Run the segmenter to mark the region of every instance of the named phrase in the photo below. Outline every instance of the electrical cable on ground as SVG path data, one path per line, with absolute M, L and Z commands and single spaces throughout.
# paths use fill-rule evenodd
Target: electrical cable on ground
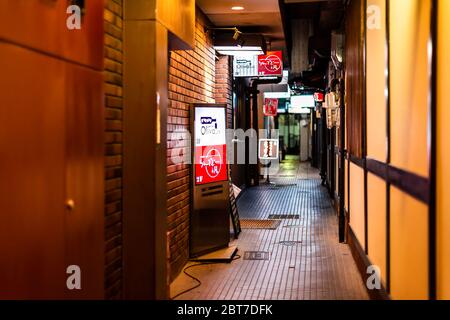
M 198 283 L 192 287 L 181 292 L 172 297 L 171 300 L 174 300 L 180 296 L 189 292 L 201 286 L 202 283 L 200 279 L 197 278 L 191 274 L 188 273 L 187 270 L 195 267 L 209 265 L 222 264 L 225 262 L 206 262 L 202 263 L 195 264 L 188 266 L 183 269 L 183 273 Z M 241 257 L 240 255 L 236 254 L 236 255 L 232 260 L 232 261 L 240 259 Z

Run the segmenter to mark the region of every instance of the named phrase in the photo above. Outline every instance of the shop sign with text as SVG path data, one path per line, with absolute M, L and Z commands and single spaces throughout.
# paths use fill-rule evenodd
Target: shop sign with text
M 283 76 L 283 66 L 282 51 L 268 51 L 266 55 L 262 55 L 258 56 L 258 76 Z
M 209 184 L 209 183 L 225 181 L 228 179 L 226 160 L 226 116 L 224 108 L 210 107 L 197 107 L 195 110 L 195 120 L 194 124 L 195 128 L 195 181 L 196 185 Z

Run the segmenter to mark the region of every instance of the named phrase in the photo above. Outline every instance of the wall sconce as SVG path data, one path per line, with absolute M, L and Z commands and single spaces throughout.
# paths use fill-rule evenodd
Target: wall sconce
M 219 54 L 235 56 L 253 56 L 266 54 L 266 42 L 263 36 L 259 34 L 247 34 L 242 32 L 236 27 L 233 28 L 207 28 L 207 32 L 211 30 L 215 31 L 213 36 L 214 42 L 214 48 Z

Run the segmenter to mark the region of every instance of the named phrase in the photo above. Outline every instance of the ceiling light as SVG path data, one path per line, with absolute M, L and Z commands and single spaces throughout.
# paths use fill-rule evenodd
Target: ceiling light
M 254 34 L 247 34 L 239 32 L 235 27 L 234 31 L 235 31 L 234 35 L 229 32 L 216 32 L 214 36 L 214 48 L 218 53 L 223 55 L 242 56 L 247 56 L 262 55 L 266 50 L 264 37 L 262 35 Z
M 234 6 L 230 9 L 236 11 L 240 11 L 244 10 L 244 7 L 240 6 Z
M 214 46 L 215 50 L 220 54 L 224 55 L 241 56 L 255 56 L 264 54 L 263 48 L 256 46 Z

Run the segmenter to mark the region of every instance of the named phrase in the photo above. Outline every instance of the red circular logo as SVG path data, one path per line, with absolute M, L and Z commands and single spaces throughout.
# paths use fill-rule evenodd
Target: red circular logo
M 222 158 L 220 153 L 217 149 L 213 148 L 211 148 L 207 153 L 206 155 L 202 157 L 202 167 L 205 167 L 206 172 L 210 178 L 216 178 L 219 174 L 221 169 L 222 163 Z
M 263 59 L 260 60 L 260 64 L 267 72 L 271 73 L 275 73 L 279 71 L 282 67 L 282 62 L 280 58 L 276 55 L 272 55 L 269 55 Z

